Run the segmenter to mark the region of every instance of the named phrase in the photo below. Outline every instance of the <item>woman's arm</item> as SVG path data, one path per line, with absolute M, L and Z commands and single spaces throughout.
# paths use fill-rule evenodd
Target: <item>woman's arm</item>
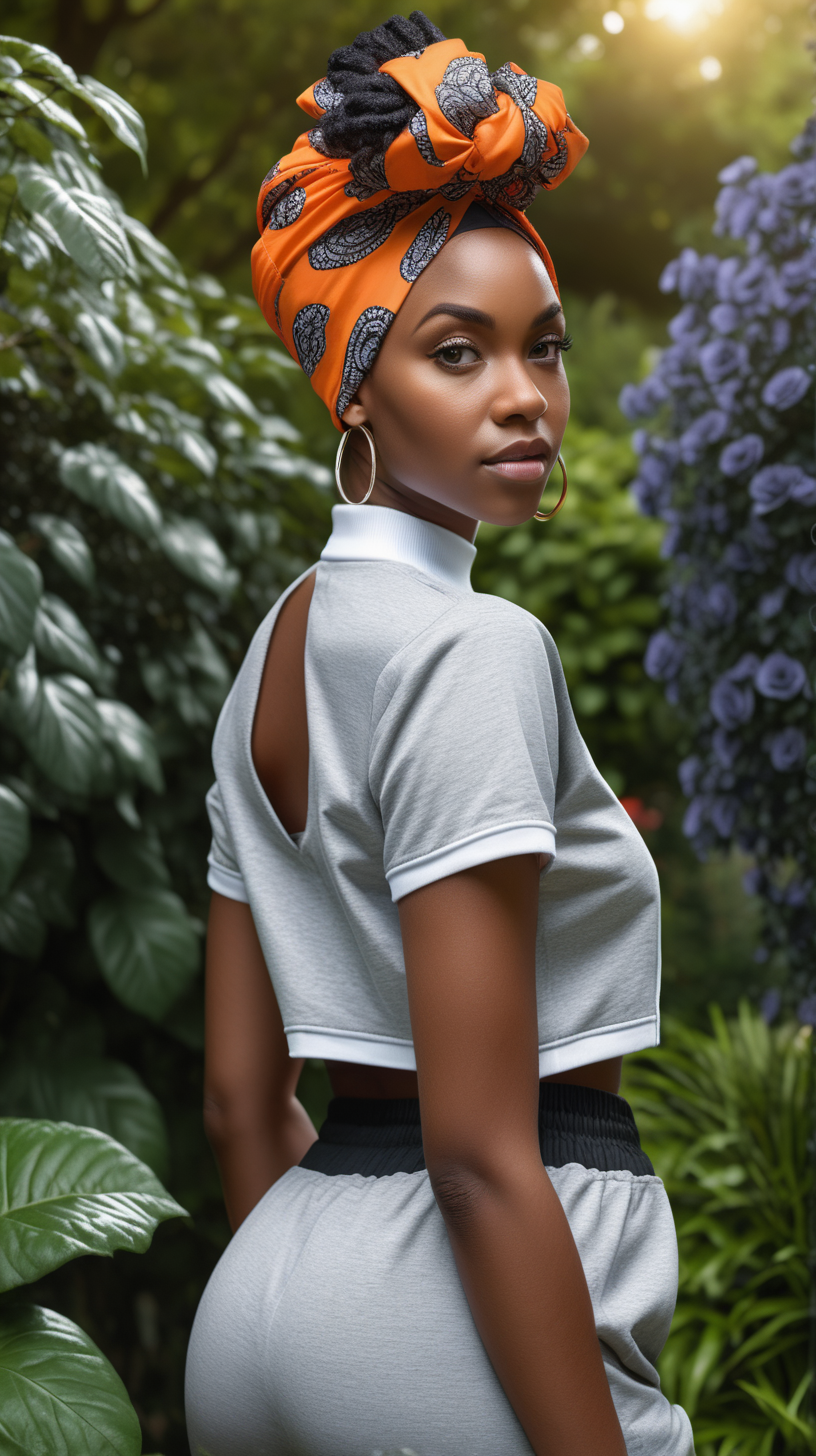
M 583 1268 L 566 1218 L 541 1160 L 538 1138 L 538 1044 L 535 971 L 539 870 L 535 855 L 497 861 L 456 874 L 405 896 L 399 903 L 418 1076 L 425 1155 L 436 1198 L 444 1218 L 464 1289 L 486 1351 L 537 1456 L 626 1456 L 626 1449 L 607 1381 Z
M 281 1016 L 260 946 L 249 906 L 213 893 L 207 937 L 204 1126 L 219 1166 L 229 1220 L 233 1233 L 272 1184 L 302 1158 L 318 1134 L 295 1094 L 303 1062 L 289 1057 Z

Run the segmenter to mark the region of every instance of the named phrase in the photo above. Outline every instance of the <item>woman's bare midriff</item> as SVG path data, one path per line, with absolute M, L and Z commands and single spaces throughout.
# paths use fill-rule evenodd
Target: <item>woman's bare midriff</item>
M 343 1062 L 326 1061 L 326 1065 L 333 1093 L 337 1097 L 390 1099 L 418 1097 L 417 1073 Z M 615 1094 L 619 1092 L 621 1078 L 622 1058 L 617 1057 L 542 1078 L 543 1082 L 563 1083 L 582 1086 Z

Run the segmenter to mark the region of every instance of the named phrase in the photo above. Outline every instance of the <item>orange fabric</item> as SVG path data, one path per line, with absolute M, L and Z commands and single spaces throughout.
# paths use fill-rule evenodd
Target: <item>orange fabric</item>
M 421 108 L 383 154 L 355 173 L 349 160 L 327 156 L 318 122 L 335 100 L 332 85 L 324 79 L 308 89 L 297 102 L 318 124 L 297 138 L 293 151 L 274 167 L 262 184 L 257 212 L 260 237 L 251 254 L 254 294 L 269 324 L 310 377 L 339 430 L 344 411 L 374 361 L 383 338 L 413 283 L 455 230 L 470 204 L 477 199 L 504 213 L 538 249 L 557 288 L 549 252 L 523 213 L 541 187 L 553 189 L 573 170 L 589 143 L 568 117 L 560 88 L 529 76 L 512 62 L 489 74 L 483 55 L 471 52 L 457 39 L 430 45 L 418 56 L 400 57 L 381 66 Z

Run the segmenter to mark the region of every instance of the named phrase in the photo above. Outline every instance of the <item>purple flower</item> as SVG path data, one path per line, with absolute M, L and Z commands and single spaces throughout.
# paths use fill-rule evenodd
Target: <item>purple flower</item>
M 774 179 L 774 188 L 777 202 L 784 207 L 794 209 L 810 206 L 816 201 L 816 175 L 812 164 L 794 164 L 781 170 Z
M 743 371 L 748 361 L 747 349 L 744 344 L 728 339 L 717 339 L 702 347 L 699 356 L 701 369 L 706 382 L 712 385 L 716 385 L 737 371 Z
M 756 688 L 764 697 L 782 701 L 787 701 L 798 695 L 805 686 L 807 679 L 806 671 L 801 662 L 780 651 L 776 651 L 768 655 L 757 670 L 754 680 Z
M 724 675 L 731 682 L 741 682 L 753 678 L 760 664 L 760 660 L 757 654 L 752 652 L 745 652 L 738 660 Z
M 735 303 L 744 305 L 760 302 L 768 291 L 772 278 L 764 261 L 758 257 L 748 261 L 734 278 L 732 290 L 732 296 Z
M 737 186 L 747 181 L 754 176 L 758 169 L 758 163 L 756 159 L 748 155 L 743 155 L 732 162 L 719 172 L 718 179 L 723 185 L 732 186 Z
M 789 771 L 799 767 L 804 761 L 807 745 L 804 733 L 796 727 L 787 727 L 773 735 L 768 746 L 769 755 L 774 769 L 781 772 Z
M 735 332 L 739 328 L 741 320 L 739 310 L 731 303 L 719 303 L 710 310 L 708 317 L 712 328 L 721 335 L 728 335 Z
M 767 1025 L 771 1024 L 777 1016 L 781 1006 L 781 995 L 778 989 L 770 988 L 763 993 L 759 1004 L 760 1014 Z
M 811 595 L 816 595 L 816 552 L 798 553 L 790 558 L 785 568 L 785 580 L 792 586 L 804 594 Z
M 738 738 L 729 736 L 724 728 L 720 726 L 714 732 L 712 736 L 712 745 L 715 756 L 722 767 L 729 770 L 733 768 L 742 745 Z
M 724 674 L 713 685 L 710 696 L 710 706 L 713 716 L 721 726 L 728 730 L 732 730 L 749 721 L 753 714 L 755 703 L 753 689 L 748 685 L 742 686 Z
M 797 488 L 806 490 L 806 483 L 813 484 L 799 466 L 786 464 L 772 464 L 764 467 L 754 476 L 749 485 L 749 494 L 754 503 L 754 512 L 758 515 L 765 515 L 786 503 L 793 495 Z
M 762 403 L 778 411 L 790 409 L 803 398 L 810 386 L 811 380 L 806 370 L 799 366 L 791 366 L 777 372 L 767 382 L 762 391 Z
M 680 438 L 681 457 L 686 464 L 694 464 L 698 460 L 700 451 L 705 447 L 720 440 L 727 430 L 729 421 L 727 414 L 720 410 L 708 410 L 696 419 L 683 433 Z
M 652 635 L 648 643 L 644 659 L 644 667 L 646 672 L 652 679 L 664 681 L 674 678 L 679 671 L 686 652 L 685 644 L 663 629 Z
M 801 477 L 791 488 L 791 498 L 800 504 L 807 505 L 816 504 L 816 480 L 803 473 Z
M 715 582 L 710 588 L 705 597 L 705 613 L 709 621 L 714 625 L 720 624 L 729 625 L 734 621 L 737 615 L 738 606 L 736 598 L 730 587 L 722 582 Z
M 688 838 L 693 840 L 697 837 L 707 820 L 711 802 L 710 795 L 699 795 L 694 797 L 685 812 L 682 826 L 684 835 Z
M 787 587 L 784 585 L 761 595 L 758 605 L 759 615 L 764 619 L 769 620 L 778 615 L 784 605 L 787 594 Z
M 694 304 L 689 303 L 669 322 L 667 330 L 671 338 L 677 342 L 700 343 L 705 336 L 706 332 L 705 325 L 701 322 L 699 310 Z
M 727 476 L 732 477 L 758 464 L 764 454 L 764 442 L 758 434 L 746 434 L 729 443 L 722 451 L 719 460 L 719 466 L 722 473 Z
M 698 773 L 702 767 L 702 761 L 696 754 L 683 759 L 678 766 L 678 777 L 683 794 L 689 799 L 694 795 Z
M 735 237 L 744 237 L 754 221 L 760 206 L 760 199 L 742 188 L 735 186 L 725 186 L 717 197 L 715 207 L 717 219 L 713 230 L 718 236 L 728 232 Z
M 816 1025 L 816 994 L 812 994 L 801 1001 L 797 1009 L 797 1015 L 800 1022 L 806 1025 L 812 1026 Z
M 736 257 L 722 259 L 718 264 L 716 276 L 716 291 L 718 299 L 722 302 L 733 302 L 733 286 L 740 267 L 740 259 Z
M 773 321 L 771 328 L 771 349 L 776 354 L 782 354 L 789 347 L 791 335 L 791 328 L 788 318 L 776 317 Z
M 632 432 L 631 441 L 632 447 L 634 452 L 639 455 L 643 455 L 648 448 L 651 438 L 648 431 L 642 428 L 639 428 Z
M 668 264 L 661 275 L 659 282 L 660 290 L 665 293 L 677 291 L 683 299 L 700 299 L 710 287 L 717 260 L 713 255 L 699 256 L 693 248 L 684 248 L 679 257 Z
M 619 394 L 618 404 L 620 411 L 627 419 L 635 420 L 648 414 L 649 410 L 645 405 L 640 387 L 631 383 L 626 383 Z
M 733 832 L 740 806 L 739 800 L 734 795 L 718 795 L 713 799 L 709 814 L 710 821 L 719 835 L 725 839 L 730 838 Z
M 755 559 L 744 542 L 733 541 L 727 545 L 723 559 L 725 564 L 732 570 L 739 572 L 751 571 L 755 568 Z

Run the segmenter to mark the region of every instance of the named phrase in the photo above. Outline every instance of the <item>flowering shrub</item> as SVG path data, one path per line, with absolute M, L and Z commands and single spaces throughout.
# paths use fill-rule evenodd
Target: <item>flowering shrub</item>
M 775 953 L 803 995 L 799 1013 L 808 1019 L 816 1003 L 808 994 L 816 926 L 816 767 L 813 698 L 816 573 L 816 469 L 814 462 L 814 372 L 816 365 L 816 120 L 791 145 L 795 161 L 776 174 L 761 174 L 753 157 L 741 157 L 722 172 L 714 234 L 728 240 L 726 257 L 684 249 L 661 276 L 661 290 L 678 293 L 683 305 L 668 327 L 671 341 L 645 382 L 625 385 L 619 404 L 628 418 L 654 421 L 633 436 L 641 463 L 632 489 L 642 511 L 667 523 L 662 551 L 669 563 L 665 624 L 650 638 L 643 665 L 691 725 L 694 751 L 680 765 L 681 787 L 690 800 L 683 828 L 700 855 L 735 844 L 755 858 L 745 889 L 762 897 L 765 913 L 761 960 Z

